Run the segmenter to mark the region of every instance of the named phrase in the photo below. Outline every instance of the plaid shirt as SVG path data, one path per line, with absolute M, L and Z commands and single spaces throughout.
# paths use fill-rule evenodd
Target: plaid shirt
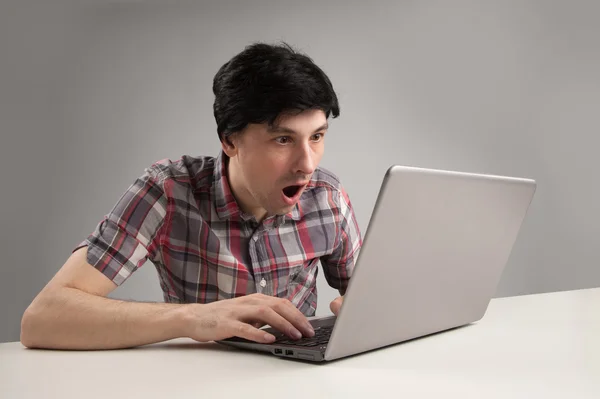
M 222 152 L 216 157 L 183 157 L 177 161 L 164 160 L 151 165 L 128 189 L 95 229 L 77 248 L 88 245 L 88 262 L 119 286 L 138 268 L 148 260 L 155 264 L 166 303 L 205 303 L 242 296 L 256 292 L 289 299 L 306 316 L 314 316 L 317 305 L 316 276 L 320 262 L 329 285 L 345 293 L 362 240 L 349 198 L 336 176 L 322 168 L 317 168 L 299 201 L 287 215 L 270 216 L 258 224 L 255 217 L 241 211 L 231 191 L 226 174 L 225 156 Z

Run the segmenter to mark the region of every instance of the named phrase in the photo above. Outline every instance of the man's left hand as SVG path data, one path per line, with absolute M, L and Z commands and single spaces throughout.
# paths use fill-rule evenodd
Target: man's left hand
M 339 296 L 330 303 L 330 309 L 336 317 L 337 316 L 338 316 L 340 309 L 342 305 L 343 300 L 343 296 Z

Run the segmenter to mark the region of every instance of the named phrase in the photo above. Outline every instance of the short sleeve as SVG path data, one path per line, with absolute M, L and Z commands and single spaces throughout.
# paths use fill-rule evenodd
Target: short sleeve
M 160 242 L 160 232 L 164 224 L 167 211 L 167 200 L 163 189 L 156 179 L 156 173 L 149 167 L 125 192 L 117 202 L 111 211 L 102 219 L 93 232 L 75 248 L 75 250 L 87 245 L 88 249 L 87 261 L 117 285 L 121 285 L 136 269 L 155 256 L 159 248 Z
M 322 257 L 321 260 L 325 277 L 329 285 L 339 291 L 341 295 L 345 294 L 362 242 L 361 232 L 357 222 L 351 202 L 347 193 L 343 187 L 340 187 L 339 193 L 336 244 L 332 254 Z

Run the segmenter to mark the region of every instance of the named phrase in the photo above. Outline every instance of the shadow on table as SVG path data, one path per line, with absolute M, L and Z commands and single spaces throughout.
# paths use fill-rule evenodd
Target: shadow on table
M 272 355 L 266 352 L 250 351 L 224 345 L 213 342 L 202 343 L 190 340 L 184 341 L 169 341 L 162 343 L 154 344 L 132 349 L 157 350 L 162 350 L 183 349 L 207 351 L 214 352 L 231 352 L 250 353 L 259 356 L 265 356 L 272 357 Z M 382 347 L 355 354 L 331 361 L 325 362 L 312 362 L 300 359 L 290 358 L 278 358 L 284 361 L 291 361 L 297 363 L 306 363 L 315 365 L 318 364 L 322 365 L 342 362 L 347 359 L 349 359 L 369 353 L 376 352 L 391 347 L 397 347 L 407 345 L 418 342 L 424 342 L 435 337 L 467 329 L 474 326 L 477 323 L 472 323 L 413 338 Z

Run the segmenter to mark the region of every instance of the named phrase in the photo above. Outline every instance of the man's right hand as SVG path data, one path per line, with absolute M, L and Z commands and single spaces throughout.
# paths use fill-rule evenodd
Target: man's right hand
M 255 327 L 268 324 L 292 338 L 298 330 L 308 337 L 314 334 L 306 318 L 292 303 L 285 299 L 257 294 L 206 304 L 186 304 L 129 302 L 106 297 L 118 286 L 87 261 L 87 247 L 83 246 L 72 254 L 60 270 L 30 304 L 22 317 L 21 330 L 21 341 L 24 346 L 31 348 L 86 350 L 128 348 L 183 337 L 187 337 L 200 341 L 217 340 L 235 336 L 259 342 L 272 342 L 275 337 Z
M 254 326 L 267 324 L 293 339 L 299 339 L 303 336 L 312 337 L 315 333 L 307 319 L 289 300 L 260 294 L 252 294 L 246 296 L 204 304 L 191 304 L 185 307 L 185 325 L 186 336 L 200 342 L 214 341 L 234 337 L 238 337 L 261 343 L 272 343 L 276 338 L 272 335 Z

